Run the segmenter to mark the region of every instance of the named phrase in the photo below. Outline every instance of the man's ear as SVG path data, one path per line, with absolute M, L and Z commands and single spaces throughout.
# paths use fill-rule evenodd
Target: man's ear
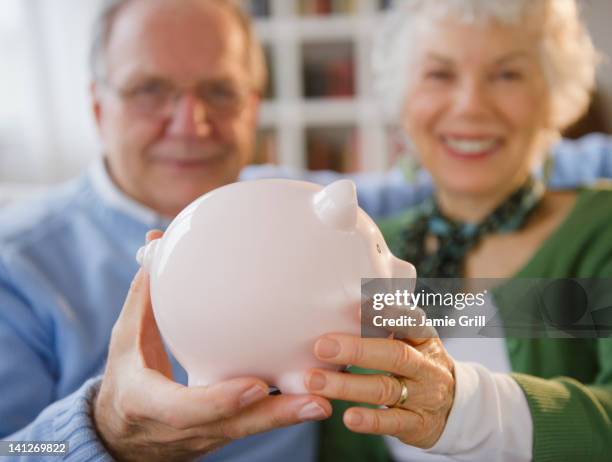
M 249 101 L 249 109 L 251 120 L 249 121 L 252 129 L 254 131 L 257 127 L 259 112 L 261 106 L 261 102 L 262 98 L 258 93 L 254 93 Z
M 96 81 L 91 81 L 89 88 L 90 90 L 90 94 L 92 111 L 97 128 L 100 133 L 101 130 L 102 110 L 101 106 L 100 97 L 100 90 L 99 86 Z

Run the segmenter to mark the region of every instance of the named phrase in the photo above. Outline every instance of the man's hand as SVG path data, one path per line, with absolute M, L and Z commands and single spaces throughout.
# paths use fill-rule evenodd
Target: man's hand
M 258 433 L 311 420 L 321 420 L 331 415 L 331 404 L 324 398 L 310 395 L 294 396 L 269 396 L 267 383 L 252 377 L 234 379 L 206 387 L 187 387 L 173 382 L 170 363 L 157 328 L 151 307 L 148 275 L 141 269 L 133 281 L 120 316 L 112 331 L 107 365 L 101 386 L 94 405 L 94 421 L 98 432 L 109 452 L 118 460 L 144 460 L 151 461 L 188 460 L 210 452 L 234 440 Z M 147 240 L 161 237 L 161 231 L 147 234 Z

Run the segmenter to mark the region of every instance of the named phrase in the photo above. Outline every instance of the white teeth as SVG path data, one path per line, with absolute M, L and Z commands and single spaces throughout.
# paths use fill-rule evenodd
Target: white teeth
M 471 140 L 452 138 L 444 138 L 444 143 L 454 151 L 467 155 L 476 155 L 490 150 L 497 146 L 498 140 L 494 138 L 478 140 Z

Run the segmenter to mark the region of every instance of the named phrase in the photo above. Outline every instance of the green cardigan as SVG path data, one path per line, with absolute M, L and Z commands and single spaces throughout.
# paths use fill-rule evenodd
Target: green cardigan
M 508 338 L 506 342 L 514 377 L 526 395 L 534 423 L 533 458 L 535 462 L 554 461 L 612 461 L 612 339 L 528 339 Z M 526 266 L 518 273 L 517 277 L 561 278 L 566 277 L 612 277 L 612 190 L 594 189 L 581 191 L 574 208 L 563 223 L 538 250 Z M 396 218 L 379 224 L 391 251 L 397 253 L 401 231 L 414 216 L 414 211 L 409 210 Z M 355 449 L 364 447 L 338 433 L 332 422 L 328 422 L 326 430 L 331 430 L 332 438 L 354 445 Z M 327 452 L 323 451 L 321 460 L 359 460 L 351 458 L 326 458 Z M 381 441 L 369 442 L 380 449 Z M 330 437 L 328 434 L 323 441 L 322 449 Z M 361 460 L 376 460 L 367 458 Z

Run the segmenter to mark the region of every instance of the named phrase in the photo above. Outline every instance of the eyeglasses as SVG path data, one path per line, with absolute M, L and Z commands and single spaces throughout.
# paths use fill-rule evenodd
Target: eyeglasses
M 244 109 L 249 96 L 253 91 L 247 84 L 241 85 L 237 83 L 228 81 L 220 81 L 204 82 L 199 84 L 190 90 L 182 90 L 177 88 L 170 82 L 159 79 L 152 79 L 124 88 L 115 88 L 109 84 L 105 84 L 106 88 L 113 91 L 135 112 L 144 116 L 163 117 L 168 117 L 173 114 L 180 99 L 186 93 L 191 93 L 200 101 L 205 104 L 206 108 L 214 115 L 226 117 L 236 115 Z

